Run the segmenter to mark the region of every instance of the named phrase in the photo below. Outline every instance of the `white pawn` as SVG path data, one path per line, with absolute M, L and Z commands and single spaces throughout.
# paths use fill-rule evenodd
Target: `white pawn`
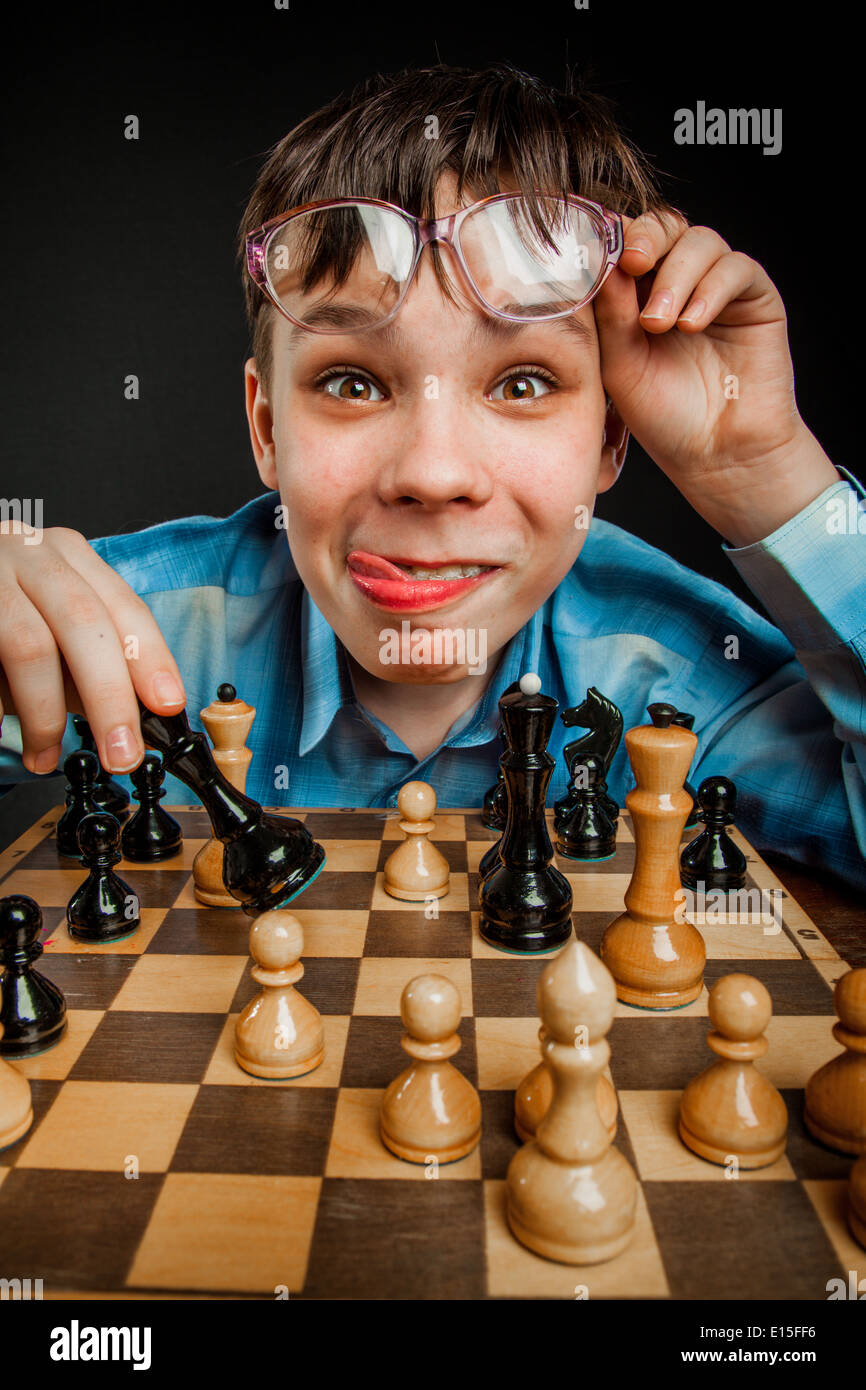
M 406 1029 L 401 1045 L 413 1061 L 390 1085 L 383 1096 L 380 1115 L 380 1132 L 383 1143 L 397 1156 L 410 1162 L 425 1163 L 435 1157 L 441 1164 L 462 1158 L 479 1143 L 481 1124 L 481 1104 L 476 1088 L 448 1061 L 462 1046 L 457 1033 L 461 1015 L 460 994 L 448 977 L 432 974 L 417 976 L 405 986 L 401 999 L 401 1017 Z
M 514 1113 L 514 1123 L 516 1132 L 521 1141 L 526 1142 L 535 1137 L 538 1125 L 549 1108 L 553 1093 L 553 1079 L 547 1060 L 543 1058 L 526 1074 L 515 1092 Z M 618 1099 L 611 1078 L 603 1071 L 599 1076 L 596 1089 L 596 1099 L 599 1115 L 612 1140 L 616 1134 L 618 1114 Z M 546 1038 L 546 1031 L 542 1026 L 539 1030 L 539 1041 L 543 1049 Z
M 707 1036 L 708 1044 L 718 1059 L 690 1082 L 683 1093 L 680 1104 L 679 1135 L 688 1148 L 706 1160 L 725 1166 L 735 1156 L 741 1168 L 754 1169 L 772 1164 L 785 1152 L 788 1117 L 787 1108 L 777 1088 L 757 1070 L 753 1062 L 764 1055 L 769 1045 L 764 1035 L 772 1015 L 772 1001 L 766 988 L 758 979 L 742 973 L 733 973 L 720 978 L 709 992 L 708 1011 L 713 1030 Z
M 848 1191 L 849 1204 L 848 1215 L 850 1229 L 860 1244 L 866 1249 L 866 1154 L 860 1156 L 854 1164 L 849 1178 Z
M 400 826 L 408 838 L 389 856 L 384 868 L 384 888 L 389 895 L 400 900 L 423 901 L 428 897 L 442 898 L 449 892 L 449 863 L 428 837 L 435 827 L 436 793 L 430 785 L 420 780 L 405 783 L 398 796 L 398 809 L 401 815 Z
M 866 1153 L 866 967 L 848 971 L 838 982 L 834 991 L 834 1004 L 839 1020 L 833 1027 L 833 1036 L 846 1049 L 817 1070 L 808 1080 L 805 1090 L 805 1122 L 812 1136 L 829 1147 L 854 1155 Z
M 256 709 L 237 697 L 236 688 L 227 682 L 218 687 L 217 699 L 199 713 L 213 746 L 213 756 L 218 768 L 238 791 L 244 793 L 252 752 L 245 744 L 256 715 Z M 198 852 L 193 863 L 194 892 L 196 899 L 209 905 L 238 909 L 238 901 L 227 892 L 223 879 L 224 845 L 213 836 Z
M 553 1098 L 532 1139 L 512 1159 L 507 1176 L 507 1217 L 513 1233 L 528 1248 L 548 1258 L 569 1264 L 592 1264 L 613 1258 L 623 1250 L 633 1235 L 638 1185 L 632 1166 L 614 1146 L 597 1108 L 598 1080 L 611 1055 L 606 1038 L 615 1014 L 616 988 L 610 972 L 584 942 L 572 941 L 543 971 L 538 984 L 539 1011 L 545 1034 L 542 1046 L 553 1080 Z
M 252 971 L 253 977 L 263 988 L 240 1014 L 236 1026 L 235 1058 L 239 1066 L 253 1075 L 269 1078 L 291 1078 L 310 1072 L 320 1065 L 325 1054 L 323 1024 L 318 1010 L 293 987 L 305 972 L 299 959 L 303 951 L 303 931 L 297 918 L 286 909 L 267 911 L 256 918 L 250 928 L 250 951 L 256 963 Z
M 33 1121 L 29 1082 L 26 1077 L 2 1057 L 0 1057 L 0 1150 L 10 1146 L 19 1140 L 29 1129 Z M 5 1029 L 0 1022 L 0 1040 Z

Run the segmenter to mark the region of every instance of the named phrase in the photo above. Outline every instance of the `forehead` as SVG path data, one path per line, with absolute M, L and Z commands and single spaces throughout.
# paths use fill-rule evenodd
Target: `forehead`
M 375 328 L 360 330 L 347 327 L 345 333 L 317 333 L 292 324 L 281 316 L 277 318 L 276 330 L 291 350 L 320 347 L 329 344 L 334 349 L 348 340 L 380 350 L 408 353 L 412 345 L 411 327 L 435 311 L 436 303 L 430 296 L 438 296 L 439 303 L 454 315 L 454 326 L 460 328 L 466 336 L 463 346 L 468 351 L 512 344 L 516 352 L 543 343 L 552 349 L 557 344 L 597 358 L 597 334 L 593 309 L 591 305 L 559 319 L 524 323 L 515 323 L 486 314 L 480 307 L 468 302 L 450 303 L 432 273 L 424 275 L 423 262 L 408 298 L 391 322 Z M 423 350 L 430 351 L 425 341 Z

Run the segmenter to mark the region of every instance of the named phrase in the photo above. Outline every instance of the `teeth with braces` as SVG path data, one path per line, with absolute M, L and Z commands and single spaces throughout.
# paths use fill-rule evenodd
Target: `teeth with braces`
M 449 580 L 474 577 L 482 573 L 490 567 L 470 564 L 471 565 L 446 565 L 435 569 L 422 566 L 408 565 L 401 565 L 402 569 L 413 578 L 420 579 L 442 579 Z

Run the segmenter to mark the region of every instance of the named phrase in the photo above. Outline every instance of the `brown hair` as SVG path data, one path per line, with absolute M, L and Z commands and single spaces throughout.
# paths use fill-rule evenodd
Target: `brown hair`
M 662 215 L 673 210 L 660 194 L 649 162 L 620 130 L 608 99 L 585 90 L 580 80 L 569 76 L 569 91 L 560 91 L 504 62 L 476 70 L 443 65 L 372 76 L 306 118 L 270 150 L 241 221 L 238 255 L 243 263 L 245 235 L 294 206 L 329 197 L 368 196 L 391 202 L 418 216 L 433 217 L 435 193 L 440 175 L 447 170 L 456 175 L 458 200 L 466 189 L 480 198 L 500 191 L 500 176 L 506 174 L 534 204 L 533 189 L 561 196 L 571 193 L 594 199 L 611 209 L 633 217 L 652 210 Z M 246 306 L 260 379 L 267 393 L 271 373 L 270 304 L 244 271 Z M 432 246 L 436 272 L 443 293 L 450 294 L 437 246 Z M 437 138 L 425 138 L 431 115 L 439 122 Z

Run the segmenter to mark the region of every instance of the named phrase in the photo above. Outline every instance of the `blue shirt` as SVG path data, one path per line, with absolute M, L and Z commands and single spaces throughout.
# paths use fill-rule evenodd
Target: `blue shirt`
M 732 776 L 738 788 L 738 823 L 757 848 L 777 849 L 807 864 L 829 866 L 853 884 L 866 888 L 866 513 L 857 481 L 847 473 L 795 517 L 762 541 L 725 553 L 777 623 L 774 627 L 724 587 L 691 571 L 652 546 L 611 524 L 593 517 L 581 554 L 553 594 L 507 645 L 492 679 L 477 703 L 452 725 L 439 747 L 421 760 L 356 698 L 342 645 L 305 590 L 290 555 L 276 492 L 258 497 L 227 518 L 192 517 L 93 542 L 94 548 L 149 605 L 177 662 L 188 694 L 188 713 L 195 728 L 221 682 L 230 681 L 257 712 L 248 743 L 253 753 L 246 789 L 261 804 L 295 806 L 394 806 L 401 784 L 416 777 L 433 784 L 441 807 L 478 807 L 499 766 L 498 699 L 509 684 L 533 670 L 562 708 L 579 704 L 592 684 L 621 707 L 626 728 L 647 721 L 647 704 L 664 700 L 694 714 L 699 749 L 689 777 L 695 786 L 707 774 Z M 0 744 L 0 783 L 25 780 L 17 719 L 6 719 Z M 562 746 L 582 733 L 556 722 L 549 749 L 557 758 L 547 804 L 567 789 Z M 621 805 L 633 779 L 622 743 L 610 769 L 609 792 Z M 190 790 L 169 776 L 165 804 L 190 802 Z M 69 726 L 63 755 L 79 744 Z

